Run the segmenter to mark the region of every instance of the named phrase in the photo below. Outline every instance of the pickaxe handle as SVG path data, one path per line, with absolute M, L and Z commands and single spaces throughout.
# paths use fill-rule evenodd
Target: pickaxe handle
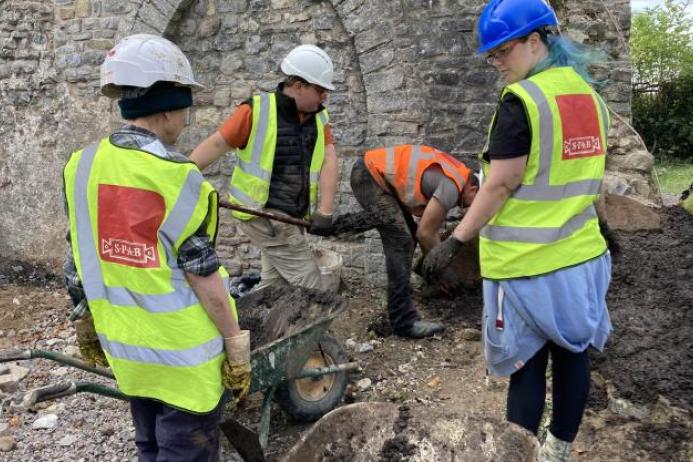
M 281 215 L 236 204 L 233 204 L 226 201 L 220 200 L 218 205 L 221 207 L 246 213 L 293 225 L 309 228 L 312 224 L 307 220 L 301 219 L 283 215 Z

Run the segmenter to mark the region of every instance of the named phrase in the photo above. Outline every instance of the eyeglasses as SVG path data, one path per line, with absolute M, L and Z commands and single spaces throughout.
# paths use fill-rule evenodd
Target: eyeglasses
M 513 40 L 507 44 L 504 48 L 501 48 L 494 52 L 492 52 L 486 55 L 485 60 L 489 65 L 493 65 L 497 61 L 501 61 L 505 59 L 512 51 L 516 45 L 521 41 L 519 40 Z
M 327 94 L 328 94 L 328 90 L 322 87 L 315 84 L 309 83 L 308 84 L 308 85 L 314 88 L 320 97 L 322 97 Z

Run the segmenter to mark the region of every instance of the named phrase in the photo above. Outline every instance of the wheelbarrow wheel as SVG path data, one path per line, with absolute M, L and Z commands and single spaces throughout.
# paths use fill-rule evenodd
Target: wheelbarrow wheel
M 282 383 L 277 389 L 275 395 L 277 403 L 288 415 L 297 421 L 304 422 L 314 422 L 338 405 L 344 394 L 348 381 L 347 372 L 334 373 L 314 378 L 298 379 Z M 339 342 L 333 337 L 326 335 L 321 338 L 319 345 L 306 362 L 303 368 L 317 368 L 347 363 L 347 356 Z

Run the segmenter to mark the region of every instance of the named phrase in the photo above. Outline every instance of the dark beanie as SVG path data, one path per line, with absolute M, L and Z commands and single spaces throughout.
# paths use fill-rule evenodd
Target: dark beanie
M 121 112 L 122 119 L 131 120 L 157 113 L 176 110 L 192 106 L 192 92 L 190 88 L 176 85 L 172 82 L 168 82 L 160 81 L 148 88 L 144 94 L 133 98 L 121 98 L 118 102 Z

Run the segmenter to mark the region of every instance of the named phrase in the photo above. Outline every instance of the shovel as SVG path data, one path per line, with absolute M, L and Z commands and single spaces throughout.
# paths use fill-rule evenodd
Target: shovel
M 238 211 L 273 220 L 306 228 L 310 228 L 311 224 L 308 220 L 287 216 L 247 207 L 241 205 L 230 203 L 226 201 L 220 200 L 219 205 L 220 207 Z
M 264 462 L 266 461 L 260 439 L 258 434 L 243 425 L 233 418 L 230 418 L 219 425 L 223 433 L 245 462 Z

